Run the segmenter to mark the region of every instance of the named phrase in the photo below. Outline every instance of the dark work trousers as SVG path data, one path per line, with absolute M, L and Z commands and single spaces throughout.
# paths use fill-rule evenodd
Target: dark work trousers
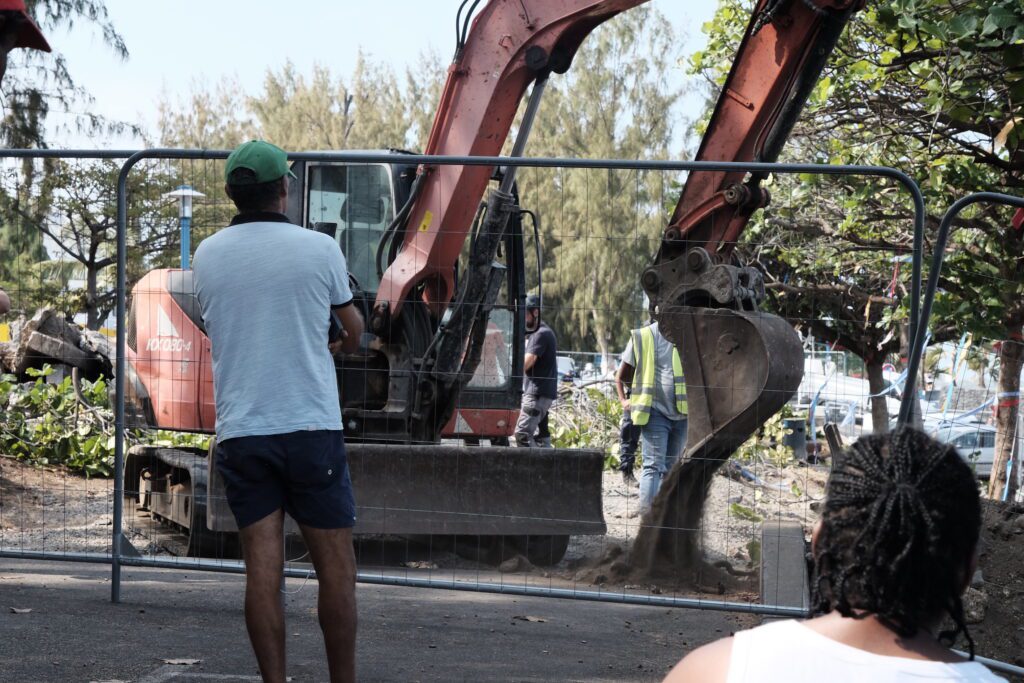
M 620 451 L 619 456 L 620 462 L 619 471 L 627 472 L 633 472 L 635 465 L 636 453 L 638 449 L 641 432 L 641 428 L 633 423 L 631 418 L 631 414 L 629 410 L 625 410 L 620 421 Z

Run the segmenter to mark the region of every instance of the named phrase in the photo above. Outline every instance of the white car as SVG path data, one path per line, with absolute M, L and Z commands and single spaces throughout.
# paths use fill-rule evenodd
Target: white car
M 953 445 L 972 467 L 979 478 L 988 478 L 991 473 L 993 463 L 996 437 L 996 430 L 993 426 L 982 423 L 945 423 L 931 434 L 938 440 Z

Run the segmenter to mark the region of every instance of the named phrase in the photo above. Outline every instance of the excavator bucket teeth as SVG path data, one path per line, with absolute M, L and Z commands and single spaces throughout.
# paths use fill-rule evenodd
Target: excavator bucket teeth
M 801 381 L 803 369 L 802 345 L 796 331 L 783 319 L 768 313 L 678 306 L 669 306 L 658 316 L 660 332 L 676 345 L 681 355 L 687 388 L 688 428 L 686 452 L 666 476 L 634 546 L 631 565 L 643 574 L 654 575 L 698 568 L 700 559 L 698 543 L 701 517 L 713 475 L 729 456 L 794 395 Z
M 361 534 L 439 535 L 568 535 L 605 533 L 601 494 L 604 453 L 596 450 L 579 450 L 448 445 L 358 444 L 345 445 L 357 504 L 357 519 L 354 531 Z M 226 504 L 220 514 L 209 522 L 212 529 L 230 529 L 234 524 Z

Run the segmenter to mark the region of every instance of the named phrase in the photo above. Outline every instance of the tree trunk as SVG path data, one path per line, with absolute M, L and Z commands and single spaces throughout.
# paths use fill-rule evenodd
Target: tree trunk
M 1018 412 L 1021 369 L 1024 364 L 1024 346 L 1019 328 L 1011 338 L 1002 342 L 1000 352 L 999 392 L 997 396 L 996 425 L 997 432 L 993 465 L 989 481 L 988 497 L 994 499 L 1001 499 L 1007 484 L 1007 463 L 1011 456 L 1015 437 Z M 1016 474 L 1019 464 L 1015 459 L 1010 479 L 1008 499 L 1012 499 L 1016 491 Z
M 87 317 L 87 329 L 95 331 L 99 329 L 100 323 L 97 298 L 97 286 L 98 272 L 90 267 L 87 272 L 86 299 L 85 306 Z
M 870 400 L 873 430 L 874 434 L 884 434 L 889 432 L 889 416 L 887 402 L 887 394 L 881 394 L 886 388 L 886 383 L 883 375 L 884 357 L 876 356 L 864 361 L 869 383 L 869 391 L 872 396 Z

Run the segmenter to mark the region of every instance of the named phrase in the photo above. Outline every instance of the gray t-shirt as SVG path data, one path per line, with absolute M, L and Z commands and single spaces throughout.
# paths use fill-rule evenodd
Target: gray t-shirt
M 655 355 L 656 365 L 654 394 L 652 407 L 670 419 L 677 420 L 687 417 L 677 411 L 675 403 L 674 377 L 672 352 L 674 347 L 672 343 L 662 336 L 659 331 L 657 322 L 650 324 L 654 335 L 655 343 Z M 622 361 L 636 368 L 637 364 L 634 355 L 632 340 L 632 335 L 622 355 Z
M 215 402 L 217 413 L 216 431 L 219 439 L 314 430 L 342 430 L 342 423 L 335 366 L 328 347 L 329 309 L 352 302 L 345 260 L 336 242 L 331 237 L 287 223 L 278 213 L 237 216 L 231 226 L 202 241 L 194 257 L 196 292 L 202 308 L 203 320 L 212 345 Z

